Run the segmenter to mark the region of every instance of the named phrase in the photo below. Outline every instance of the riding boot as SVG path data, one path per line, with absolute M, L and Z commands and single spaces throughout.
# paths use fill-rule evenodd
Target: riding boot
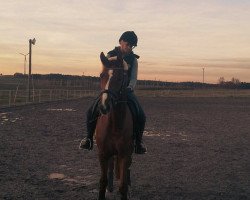
M 142 139 L 144 128 L 145 123 L 143 124 L 142 124 L 140 128 L 138 130 L 136 134 L 135 143 L 135 153 L 138 154 L 145 154 L 147 151 L 146 147 L 144 147 L 142 140 Z
M 93 136 L 95 131 L 97 120 L 98 119 L 93 119 L 92 110 L 91 108 L 90 108 L 87 113 L 87 124 L 86 122 L 87 128 L 87 137 L 82 140 L 81 141 L 79 147 L 79 149 L 83 149 L 92 150 L 93 148 Z
M 136 142 L 135 149 L 135 153 L 138 154 L 145 154 L 147 151 L 146 146 L 145 148 L 142 142 L 142 135 L 142 134 L 139 134 L 137 135 L 141 135 L 141 136 L 137 137 Z
M 94 130 L 95 132 L 96 121 L 89 123 L 87 121 L 87 137 L 82 140 L 81 141 L 79 147 L 79 149 L 83 149 L 92 150 L 93 148 L 93 140 Z

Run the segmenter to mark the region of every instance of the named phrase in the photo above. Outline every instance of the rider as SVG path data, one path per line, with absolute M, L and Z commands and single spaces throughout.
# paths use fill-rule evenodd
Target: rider
M 146 117 L 143 110 L 138 101 L 134 93 L 134 89 L 137 81 L 138 63 L 139 56 L 133 53 L 132 49 L 134 49 L 137 45 L 137 40 L 138 42 L 137 35 L 132 31 L 125 31 L 121 36 L 119 40 L 120 47 L 116 47 L 112 51 L 108 52 L 107 57 L 117 56 L 119 52 L 121 52 L 124 60 L 128 63 L 129 69 L 128 73 L 129 77 L 129 82 L 127 87 L 128 95 L 128 105 L 130 109 L 133 116 L 135 137 L 135 153 L 140 154 L 144 154 L 147 150 L 142 144 L 142 138 L 146 120 Z M 95 131 L 97 120 L 99 113 L 97 109 L 98 100 L 87 110 L 87 137 L 82 140 L 79 147 L 81 149 L 85 149 L 92 150 L 93 146 L 93 135 Z

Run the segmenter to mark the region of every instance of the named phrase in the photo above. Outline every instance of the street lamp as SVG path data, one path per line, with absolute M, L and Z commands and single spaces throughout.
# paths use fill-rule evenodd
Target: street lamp
M 30 85 L 31 71 L 31 62 L 32 52 L 32 48 L 31 48 L 33 43 L 34 46 L 36 42 L 36 40 L 34 37 L 33 39 L 29 39 L 29 68 L 28 83 L 28 100 L 30 103 L 30 98 L 31 100 L 30 95 Z
M 25 54 L 21 53 L 18 53 L 24 56 L 24 75 L 26 75 L 26 60 L 27 62 L 26 57 L 29 53 Z

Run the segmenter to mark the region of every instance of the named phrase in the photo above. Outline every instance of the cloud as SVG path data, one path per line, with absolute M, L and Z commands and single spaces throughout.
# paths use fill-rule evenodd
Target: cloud
M 38 40 L 34 48 L 34 60 L 38 66 L 42 66 L 48 70 L 61 69 L 54 66 L 63 66 L 65 71 L 78 73 L 80 67 L 98 75 L 99 69 L 99 53 L 102 51 L 106 52 L 118 45 L 118 38 L 123 31 L 134 30 L 137 34 L 139 39 L 138 46 L 134 51 L 142 57 L 138 60 L 143 68 L 139 71 L 146 74 L 152 65 L 162 70 L 162 75 L 168 77 L 168 71 L 164 71 L 166 67 L 171 68 L 178 74 L 178 68 L 194 70 L 204 64 L 218 70 L 233 69 L 246 70 L 249 65 L 250 45 L 250 28 L 249 24 L 250 18 L 250 2 L 245 0 L 213 0 L 209 1 L 185 0 L 172 1 L 160 0 L 117 1 L 113 0 L 104 1 L 96 0 L 89 1 L 85 0 L 58 0 L 50 1 L 46 0 L 40 1 L 23 0 L 23 1 L 10 0 L 1 2 L 0 13 L 0 66 L 12 59 L 9 65 L 9 69 L 13 69 L 21 63 L 19 57 L 14 55 L 18 52 L 26 52 L 28 48 L 28 39 L 34 37 Z M 151 72 L 152 80 L 155 73 Z M 245 78 L 245 72 L 241 76 Z

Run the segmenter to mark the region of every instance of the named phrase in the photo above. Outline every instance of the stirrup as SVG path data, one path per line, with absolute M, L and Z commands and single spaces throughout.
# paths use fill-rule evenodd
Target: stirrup
M 93 141 L 92 143 L 91 139 L 87 138 L 85 138 L 81 140 L 79 147 L 79 149 L 83 149 L 92 150 L 93 148 Z M 86 147 L 86 143 L 89 143 L 89 147 L 87 149 Z

